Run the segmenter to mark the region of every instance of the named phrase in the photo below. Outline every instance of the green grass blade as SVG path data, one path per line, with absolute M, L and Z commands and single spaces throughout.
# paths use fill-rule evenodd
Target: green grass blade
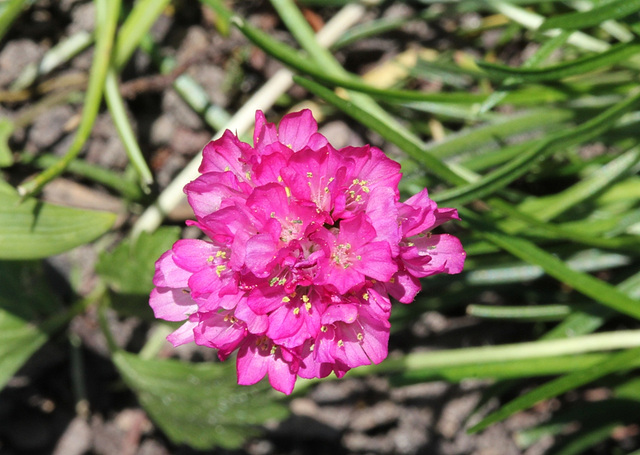
M 544 108 L 509 116 L 497 121 L 477 127 L 464 129 L 457 133 L 449 135 L 443 141 L 427 144 L 430 153 L 438 158 L 445 158 L 480 148 L 489 143 L 500 143 L 511 136 L 525 132 L 556 126 L 575 117 L 575 112 L 569 109 L 555 108 Z
M 543 400 L 552 398 L 561 394 L 591 382 L 602 377 L 617 371 L 629 369 L 632 362 L 636 360 L 640 355 L 640 347 L 636 347 L 622 352 L 614 356 L 603 362 L 583 370 L 578 371 L 549 382 L 544 385 L 539 387 L 528 393 L 515 399 L 503 406 L 497 411 L 489 415 L 476 425 L 469 429 L 469 433 L 474 433 L 483 430 L 492 424 L 502 420 L 517 412 L 528 408 Z
M 145 160 L 130 123 L 127 115 L 123 100 L 120 94 L 116 75 L 114 69 L 110 69 L 107 74 L 105 82 L 105 97 L 109 110 L 130 162 L 139 176 L 143 189 L 146 193 L 150 192 L 149 185 L 153 184 L 153 176 Z
M 535 144 L 519 156 L 479 180 L 460 187 L 438 193 L 434 198 L 437 202 L 444 204 L 460 205 L 492 194 L 526 173 L 537 161 L 549 155 L 560 147 L 589 140 L 596 137 L 608 128 L 625 113 L 635 107 L 640 101 L 640 91 L 635 95 L 615 105 L 598 116 L 571 130 L 555 133 Z
M 572 61 L 559 64 L 543 68 L 515 68 L 503 65 L 495 64 L 484 62 L 478 62 L 478 66 L 485 70 L 491 76 L 504 79 L 513 78 L 519 81 L 526 82 L 554 81 L 573 76 L 579 75 L 613 65 L 630 57 L 640 52 L 640 44 L 636 44 L 620 43 L 601 53 L 579 58 Z
M 504 319 L 522 321 L 532 321 L 555 320 L 562 319 L 569 315 L 573 310 L 567 305 L 545 305 L 523 306 L 506 306 L 484 305 L 473 304 L 467 307 L 467 314 L 476 317 L 490 319 Z
M 532 358 L 527 358 L 525 362 L 519 359 L 515 360 L 488 362 L 472 362 L 468 364 L 452 366 L 438 366 L 423 368 L 413 368 L 390 374 L 390 381 L 397 384 L 418 383 L 434 380 L 444 380 L 452 382 L 459 382 L 473 378 L 477 379 L 510 380 L 565 374 L 570 373 L 588 368 L 608 360 L 613 354 L 592 353 L 567 356 Z M 640 367 L 640 359 L 636 359 L 628 366 L 633 367 Z M 359 375 L 358 370 L 354 370 L 350 375 Z M 457 352 L 453 350 L 449 352 Z
M 461 217 L 471 224 L 474 230 L 480 235 L 506 251 L 528 263 L 540 266 L 550 275 L 596 301 L 617 311 L 631 316 L 640 320 L 640 306 L 636 300 L 630 297 L 615 287 L 587 274 L 573 270 L 561 260 L 524 239 L 498 232 L 481 220 L 479 216 L 466 209 L 460 209 Z
M 597 26 L 608 20 L 614 20 L 621 19 L 631 14 L 640 10 L 640 0 L 614 0 L 584 12 L 578 12 L 565 14 L 549 18 L 542 23 L 538 30 L 543 31 L 557 28 L 567 30 L 574 30 Z
M 71 145 L 62 159 L 39 175 L 34 179 L 23 184 L 18 189 L 20 194 L 25 198 L 39 192 L 43 186 L 63 172 L 66 168 L 78 155 L 89 136 L 98 112 L 102 98 L 106 76 L 109 67 L 120 5 L 120 0 L 96 0 L 96 46 L 90 73 L 90 77 L 80 124 Z
M 599 168 L 590 176 L 580 181 L 563 191 L 550 196 L 537 198 L 528 200 L 519 205 L 518 210 L 525 213 L 534 214 L 537 219 L 543 221 L 550 221 L 576 205 L 592 197 L 613 184 L 619 182 L 622 177 L 629 172 L 640 159 L 640 147 L 634 147 L 607 164 Z
M 29 0 L 9 0 L 3 7 L 0 13 L 0 41 L 2 39 L 11 26 L 14 21 L 22 11 L 25 6 L 32 2 Z
M 426 151 L 422 149 L 420 145 L 410 139 L 400 131 L 390 128 L 385 124 L 374 117 L 367 112 L 355 106 L 349 101 L 339 97 L 332 91 L 321 85 L 306 79 L 296 76 L 294 79 L 296 83 L 333 105 L 342 110 L 347 114 L 365 126 L 375 131 L 386 139 L 395 144 L 406 152 L 410 156 L 425 166 L 427 170 L 445 180 L 460 184 L 466 181 L 460 176 L 439 160 Z
M 537 359 L 547 359 L 632 348 L 637 350 L 640 345 L 640 330 L 627 330 L 601 333 L 570 338 L 506 344 L 494 346 L 486 346 L 426 352 L 412 353 L 398 358 L 388 358 L 382 364 L 363 366 L 349 373 L 353 375 L 367 375 L 373 373 L 390 373 L 406 371 L 425 371 L 431 369 L 438 369 L 458 367 L 477 367 L 480 375 L 482 365 L 497 364 L 505 362 L 521 362 Z M 589 364 L 590 360 L 577 362 L 574 366 L 581 368 Z M 635 365 L 640 364 L 640 359 L 635 359 Z M 560 368 L 557 364 L 554 368 Z
M 114 59 L 113 64 L 118 72 L 122 69 L 138 46 L 145 35 L 170 2 L 170 0 L 138 0 L 125 21 L 120 28 L 114 48 Z

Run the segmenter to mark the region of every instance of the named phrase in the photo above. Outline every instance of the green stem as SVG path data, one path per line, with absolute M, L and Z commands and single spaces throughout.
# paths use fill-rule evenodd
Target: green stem
M 122 176 L 102 167 L 89 164 L 83 160 L 76 159 L 69 163 L 67 170 L 75 175 L 92 180 L 113 189 L 121 194 L 128 199 L 134 201 L 141 199 L 143 195 L 139 187 L 126 179 Z M 35 156 L 25 152 L 20 155 L 20 161 L 26 164 L 30 164 L 42 169 L 45 169 L 56 164 L 61 158 L 48 154 Z
M 89 136 L 98 113 L 103 93 L 107 71 L 109 67 L 120 4 L 120 0 L 96 0 L 97 41 L 81 121 L 73 141 L 64 157 L 54 165 L 43 172 L 34 179 L 19 186 L 18 190 L 23 199 L 33 195 L 41 190 L 47 183 L 61 174 L 78 155 Z

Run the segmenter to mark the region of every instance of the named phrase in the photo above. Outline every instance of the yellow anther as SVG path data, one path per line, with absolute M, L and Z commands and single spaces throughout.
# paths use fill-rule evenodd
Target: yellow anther
M 216 252 L 216 258 L 223 257 L 221 258 L 226 258 L 226 253 L 227 252 L 220 250 Z
M 310 299 L 309 299 L 308 295 L 302 295 L 302 300 L 304 303 L 308 303 Z
M 248 171 L 246 173 L 245 171 L 245 176 L 247 180 L 251 180 L 251 173 L 252 172 Z
M 276 216 L 275 212 L 271 212 L 270 215 L 271 218 L 275 218 L 275 214 Z
M 326 333 L 328 330 L 327 326 L 322 326 L 320 330 L 322 331 L 320 332 Z
M 285 190 L 287 197 L 291 197 L 291 192 L 289 187 L 285 187 Z
M 362 298 L 366 301 L 368 301 L 369 297 L 369 296 L 368 292 L 365 292 L 362 297 L 364 297 Z
M 287 281 L 286 278 L 281 278 L 280 280 L 279 278 L 278 284 L 280 285 L 284 285 L 286 282 Z
M 287 303 L 288 301 L 289 303 L 291 299 L 287 296 L 286 296 L 282 298 L 282 302 Z
M 312 172 L 307 172 L 306 174 L 308 178 L 312 178 L 313 176 Z
M 362 333 L 358 333 L 357 335 L 357 339 L 360 341 L 362 341 L 364 337 Z
M 278 182 L 282 182 L 283 180 L 281 176 L 278 176 L 277 179 Z
M 225 172 L 230 171 L 230 167 L 228 166 L 227 165 L 224 169 Z
M 359 179 L 354 179 L 352 183 L 357 185 L 358 183 L 359 185 Z
M 207 261 L 208 263 L 212 263 L 214 260 L 215 259 L 214 256 L 210 256 L 207 259 Z
M 344 345 L 344 344 L 343 340 L 338 340 L 337 344 L 339 348 L 340 347 L 343 347 Z
M 361 260 L 362 259 L 361 255 L 357 255 L 356 258 L 357 260 Z
M 293 311 L 294 315 L 298 315 L 300 313 L 300 309 L 299 307 L 295 307 Z
M 306 310 L 309 311 L 311 310 L 312 306 L 313 305 L 309 302 L 306 302 L 305 305 Z
M 216 272 L 217 276 L 221 277 L 221 272 L 222 272 L 228 268 L 224 265 L 219 265 L 217 266 L 216 267 Z

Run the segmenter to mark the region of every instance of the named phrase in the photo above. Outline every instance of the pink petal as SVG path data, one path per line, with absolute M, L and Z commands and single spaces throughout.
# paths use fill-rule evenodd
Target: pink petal
M 269 145 L 277 141 L 277 129 L 275 124 L 267 122 L 264 114 L 261 110 L 257 110 L 255 116 L 255 125 L 253 138 L 254 146 L 257 151 L 262 152 L 265 146 Z
M 278 135 L 279 141 L 297 152 L 304 148 L 308 143 L 312 135 L 317 132 L 317 124 L 310 110 L 306 109 L 297 112 L 291 113 L 284 116 L 281 121 L 278 128 Z
M 179 328 L 167 336 L 167 340 L 175 347 L 188 343 L 194 342 L 194 335 L 193 331 L 196 327 L 198 323 L 195 321 L 188 320 Z
M 164 252 L 155 264 L 155 272 L 153 280 L 154 285 L 159 287 L 188 288 L 188 281 L 191 275 L 189 272 L 177 266 L 174 260 L 172 249 Z
M 268 368 L 268 350 L 270 347 L 263 339 L 255 336 L 247 336 L 239 348 L 236 367 L 238 380 L 238 384 L 243 385 L 251 385 L 260 381 L 266 375 Z
M 188 291 L 182 289 L 168 288 L 154 288 L 151 293 L 149 303 L 153 310 L 155 317 L 169 321 L 181 321 L 187 319 L 190 314 L 197 312 L 198 306 L 191 298 Z

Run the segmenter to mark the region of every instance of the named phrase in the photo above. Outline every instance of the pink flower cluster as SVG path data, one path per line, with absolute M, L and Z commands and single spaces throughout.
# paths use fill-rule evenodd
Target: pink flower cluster
M 399 202 L 400 165 L 374 146 L 333 148 L 317 130 L 317 124 L 309 109 L 286 115 L 278 126 L 266 122 L 263 112 L 257 111 L 253 146 L 242 142 L 229 131 L 205 147 L 199 177 L 184 188 L 197 219 L 187 223 L 204 231 L 208 240 L 181 239 L 157 261 L 150 303 L 157 318 L 185 323 L 167 338 L 176 346 L 189 342 L 217 349 L 221 361 L 237 350 L 238 384 L 255 384 L 267 374 L 272 387 L 289 395 L 298 376 L 305 378 L 324 377 L 333 372 L 340 378 L 351 368 L 383 361 L 388 351 L 390 296 L 409 304 L 421 288 L 419 278 L 439 273 L 459 273 L 466 257 L 458 238 L 447 234 L 430 235 L 431 229 L 458 216 L 455 209 L 437 207 L 424 190 L 404 202 Z

